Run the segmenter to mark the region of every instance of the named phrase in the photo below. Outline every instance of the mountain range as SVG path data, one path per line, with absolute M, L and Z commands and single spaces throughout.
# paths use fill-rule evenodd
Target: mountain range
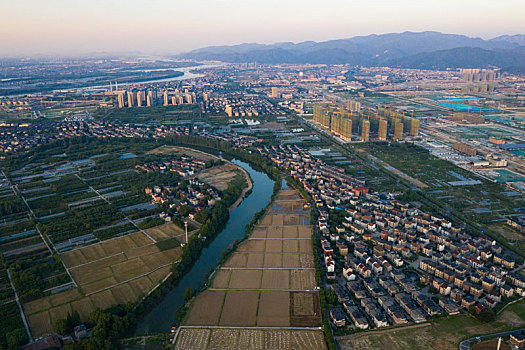
M 488 40 L 460 35 L 426 31 L 428 32 L 410 32 L 363 36 L 319 42 L 307 41 L 298 43 L 284 42 L 266 45 L 253 43 L 228 46 L 211 46 L 191 51 L 177 56 L 178 58 L 200 60 L 216 60 L 226 62 L 256 62 L 264 64 L 351 64 L 367 66 L 382 66 L 427 69 L 466 68 L 482 68 L 495 67 L 525 71 L 525 35 L 504 35 Z

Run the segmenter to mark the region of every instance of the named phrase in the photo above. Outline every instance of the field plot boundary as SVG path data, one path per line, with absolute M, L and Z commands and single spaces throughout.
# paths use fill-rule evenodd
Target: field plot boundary
M 198 313 L 202 311 L 202 306 L 208 299 L 199 294 L 192 303 L 182 327 L 215 329 L 264 330 L 318 330 L 321 325 L 319 290 L 315 283 L 315 267 L 309 262 L 314 260 L 312 238 L 313 226 L 305 223 L 296 212 L 303 209 L 303 201 L 296 190 L 285 190 L 280 192 L 252 232 L 255 236 L 249 236 L 242 240 L 226 261 L 216 268 L 208 286 L 203 293 L 207 291 L 224 292 L 225 294 L 218 322 L 207 322 L 207 317 L 201 315 L 202 323 L 198 323 Z M 310 311 L 303 315 L 294 315 L 292 311 L 294 293 L 305 294 L 308 298 L 302 298 L 299 305 L 307 305 Z M 214 341 L 212 345 L 225 348 L 238 347 L 239 344 L 228 347 L 224 341 L 219 344 Z M 289 339 L 289 334 L 275 335 L 280 339 Z M 287 212 L 295 218 L 288 221 L 284 218 Z M 215 277 L 221 274 L 220 283 L 215 283 Z M 232 296 L 237 299 L 232 308 Z M 295 197 L 282 203 L 282 198 L 288 199 Z M 263 333 L 257 333 L 258 338 Z M 258 298 L 253 297 L 258 293 Z

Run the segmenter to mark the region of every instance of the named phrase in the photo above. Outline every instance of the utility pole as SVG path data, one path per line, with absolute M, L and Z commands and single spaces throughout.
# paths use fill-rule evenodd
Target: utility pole
M 185 228 L 186 244 L 188 244 L 188 222 L 186 221 L 184 222 Z

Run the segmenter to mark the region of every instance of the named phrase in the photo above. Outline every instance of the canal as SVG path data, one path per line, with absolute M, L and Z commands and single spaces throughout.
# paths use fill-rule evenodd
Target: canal
M 184 303 L 184 293 L 187 288 L 198 290 L 208 272 L 217 265 L 223 251 L 237 239 L 241 239 L 244 235 L 246 226 L 251 220 L 256 212 L 261 210 L 269 204 L 273 190 L 274 182 L 264 173 L 256 171 L 248 164 L 234 159 L 232 162 L 244 168 L 249 174 L 253 183 L 252 192 L 230 214 L 229 220 L 225 228 L 213 241 L 208 247 L 203 249 L 201 256 L 194 265 L 190 272 L 185 275 L 177 287 L 167 292 L 162 300 L 139 321 L 134 335 L 162 332 L 168 332 L 175 321 L 177 312 Z

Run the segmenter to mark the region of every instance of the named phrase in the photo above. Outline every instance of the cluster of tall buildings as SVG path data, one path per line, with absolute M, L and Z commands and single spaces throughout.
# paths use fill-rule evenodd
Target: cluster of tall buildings
M 496 70 L 482 69 L 460 69 L 461 74 L 464 82 L 470 83 L 485 82 L 492 82 L 500 78 L 500 72 Z
M 346 104 L 346 108 L 334 105 L 318 105 L 314 106 L 314 122 L 323 126 L 341 138 L 347 141 L 351 140 L 352 134 L 359 135 L 361 141 L 370 141 L 372 133 L 377 140 L 384 141 L 390 137 L 398 141 L 403 140 L 404 133 L 413 136 L 419 136 L 419 120 L 389 109 L 378 107 L 375 114 L 370 111 L 366 111 L 361 112 L 360 102 L 350 101 Z
M 144 90 L 135 89 L 129 91 L 122 91 L 118 92 L 118 107 L 120 108 L 129 107 L 127 108 L 136 107 L 148 107 L 161 105 L 165 106 L 172 105 L 193 104 L 197 102 L 197 97 L 195 92 L 190 92 L 186 89 L 182 92 L 176 89 L 172 92 L 165 89 L 162 94 L 162 98 L 159 97 L 158 89 L 142 89 Z M 204 91 L 203 98 L 206 102 L 209 97 L 208 94 Z
M 495 89 L 497 81 L 501 78 L 501 74 L 498 70 L 478 69 L 459 69 L 462 76 L 463 82 L 468 83 L 468 85 L 463 86 L 462 89 L 464 92 L 471 93 L 492 93 Z

